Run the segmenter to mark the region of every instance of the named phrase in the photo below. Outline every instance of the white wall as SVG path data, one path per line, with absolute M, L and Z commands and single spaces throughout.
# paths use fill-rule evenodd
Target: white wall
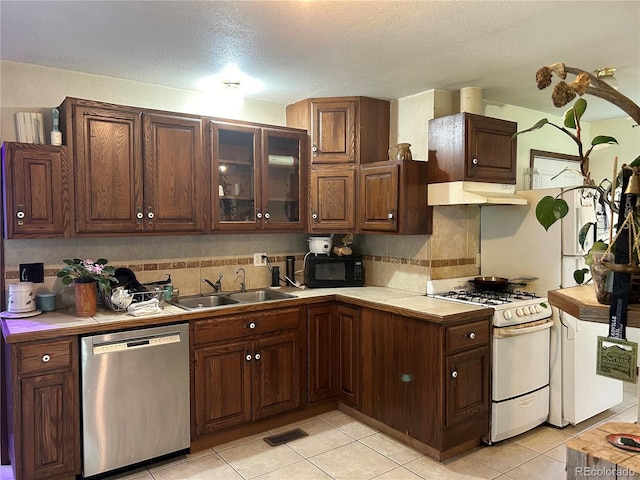
M 634 122 L 629 118 L 619 119 L 599 122 L 592 124 L 590 140 L 596 136 L 601 135 L 612 136 L 618 141 L 618 145 L 613 145 L 600 149 L 595 149 L 590 156 L 590 169 L 592 174 L 592 178 L 599 180 L 605 178 L 612 179 L 614 159 L 617 155 L 618 159 L 617 169 L 619 170 L 623 164 L 630 164 L 636 157 L 640 156 L 640 127 L 633 127 Z
M 0 61 L 0 78 L 1 82 L 0 97 L 1 112 L 0 123 L 0 141 L 16 141 L 16 134 L 14 114 L 19 111 L 39 111 L 45 115 L 45 132 L 51 131 L 51 109 L 57 107 L 67 96 L 132 106 L 178 112 L 237 119 L 276 125 L 285 125 L 285 106 L 276 104 L 246 100 L 240 111 L 232 113 L 207 99 L 201 92 L 188 91 L 124 80 L 14 62 Z

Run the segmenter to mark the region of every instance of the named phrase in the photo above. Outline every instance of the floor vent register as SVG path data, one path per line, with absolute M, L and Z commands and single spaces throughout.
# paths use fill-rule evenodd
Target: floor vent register
M 309 435 L 299 428 L 297 428 L 277 435 L 273 435 L 263 438 L 265 442 L 272 446 L 277 446 Z

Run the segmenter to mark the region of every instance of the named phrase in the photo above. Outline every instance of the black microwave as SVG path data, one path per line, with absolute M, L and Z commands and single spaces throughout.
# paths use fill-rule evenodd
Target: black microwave
M 305 280 L 307 287 L 312 288 L 351 287 L 364 286 L 365 277 L 364 270 L 363 261 L 361 256 L 337 256 L 317 255 L 311 254 L 307 257 L 306 264 Z

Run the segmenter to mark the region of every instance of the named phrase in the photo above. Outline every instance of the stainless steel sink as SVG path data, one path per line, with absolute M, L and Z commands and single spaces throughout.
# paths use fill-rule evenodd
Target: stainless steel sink
M 296 296 L 285 293 L 272 290 L 257 290 L 255 291 L 250 291 L 226 294 L 228 298 L 244 303 L 255 303 L 290 298 L 294 298 Z
M 200 295 L 181 298 L 168 302 L 172 304 L 187 310 L 194 310 L 209 309 L 237 304 L 259 303 L 268 301 L 292 298 L 296 298 L 295 295 L 285 293 L 272 290 L 255 290 L 251 291 L 230 293 L 220 293 L 208 295 Z
M 173 303 L 178 306 L 189 310 L 213 308 L 221 306 L 240 303 L 236 300 L 232 299 L 225 295 L 209 295 L 207 296 L 188 297 L 179 299 Z

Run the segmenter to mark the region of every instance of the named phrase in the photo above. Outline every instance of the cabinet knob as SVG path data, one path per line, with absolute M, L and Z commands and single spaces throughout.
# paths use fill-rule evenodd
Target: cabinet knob
M 474 339 L 476 338 L 476 334 L 474 332 L 470 332 L 468 335 L 468 338 L 473 340 Z
M 20 205 L 17 206 L 18 210 L 16 214 L 17 222 L 18 225 L 20 226 L 24 225 L 25 212 L 24 211 L 24 206 L 20 204 Z
M 314 212 L 312 215 L 312 218 L 315 220 L 319 219 L 318 218 L 318 214 Z
M 258 212 L 256 215 L 257 219 L 262 219 L 262 215 L 263 217 L 262 213 Z
M 473 158 L 472 160 L 472 164 L 474 165 L 478 165 L 478 160 L 477 158 Z
M 319 152 L 318 148 L 316 143 L 313 143 L 312 148 L 313 156 L 317 156 Z
M 246 354 L 245 359 L 247 360 L 245 361 L 250 361 L 252 359 L 252 355 L 250 354 Z
M 50 355 L 46 354 L 42 356 L 42 362 L 47 363 L 49 362 L 51 358 Z
M 255 322 L 249 322 L 251 323 L 247 324 L 247 328 L 251 329 L 255 329 L 257 325 Z
M 389 212 L 387 216 L 390 220 L 394 218 L 394 216 L 393 212 Z
M 139 207 L 138 206 L 135 217 L 138 221 L 139 222 L 136 223 L 140 223 L 139 221 L 142 220 L 144 218 L 144 214 L 142 213 L 142 209 Z
M 257 352 L 254 356 L 254 359 L 257 361 L 259 361 L 261 357 L 262 356 L 258 353 Z
M 270 214 L 267 212 L 264 214 L 264 218 L 268 220 L 270 218 Z
M 155 216 L 153 212 L 149 211 L 147 215 L 148 219 L 152 220 L 154 217 Z
M 458 372 L 454 370 L 453 372 L 452 370 L 451 377 L 454 379 L 458 377 Z

